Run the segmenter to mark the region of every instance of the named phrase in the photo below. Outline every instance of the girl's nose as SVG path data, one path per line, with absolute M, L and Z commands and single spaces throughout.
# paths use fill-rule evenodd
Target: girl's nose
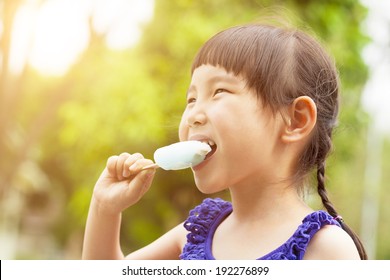
M 195 127 L 203 125 L 207 122 L 207 118 L 205 113 L 203 109 L 198 105 L 196 105 L 188 112 L 187 119 L 187 125 L 190 127 Z

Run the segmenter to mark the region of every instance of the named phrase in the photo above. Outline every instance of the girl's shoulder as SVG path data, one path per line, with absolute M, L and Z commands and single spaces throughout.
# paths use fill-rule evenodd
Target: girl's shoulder
M 305 252 L 304 259 L 322 260 L 351 259 L 360 259 L 359 254 L 353 241 L 349 234 L 339 226 L 334 226 L 334 224 L 328 224 L 323 226 L 314 234 L 307 247 Z
M 329 214 L 325 211 L 320 210 L 318 211 L 312 212 L 303 218 L 301 223 L 291 237 L 284 243 L 281 246 L 260 258 L 258 258 L 264 260 L 273 259 L 279 259 L 300 260 L 306 258 L 307 251 L 315 236 L 326 227 L 336 228 L 342 230 L 339 223 Z

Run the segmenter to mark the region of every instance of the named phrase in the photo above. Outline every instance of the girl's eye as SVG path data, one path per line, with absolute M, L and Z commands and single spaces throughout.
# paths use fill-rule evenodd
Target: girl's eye
M 187 104 L 190 104 L 196 102 L 196 98 L 188 98 L 187 100 Z
M 228 92 L 228 90 L 222 88 L 218 88 L 220 89 L 215 90 L 214 95 L 225 92 Z

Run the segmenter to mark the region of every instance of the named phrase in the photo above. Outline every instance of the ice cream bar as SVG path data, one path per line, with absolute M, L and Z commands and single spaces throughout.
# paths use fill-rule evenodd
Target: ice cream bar
M 154 154 L 154 159 L 157 165 L 165 170 L 177 170 L 192 167 L 202 162 L 205 158 L 207 154 L 211 151 L 211 147 L 207 144 L 199 141 L 184 141 L 176 143 L 157 149 Z

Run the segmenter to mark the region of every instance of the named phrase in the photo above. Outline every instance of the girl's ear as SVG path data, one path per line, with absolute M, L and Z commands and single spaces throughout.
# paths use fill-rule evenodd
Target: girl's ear
M 315 126 L 317 118 L 317 108 L 315 103 L 310 97 L 306 96 L 300 96 L 293 101 L 288 110 L 288 114 L 286 123 L 283 131 L 282 140 L 286 143 L 290 143 L 299 141 L 306 138 L 311 132 Z

